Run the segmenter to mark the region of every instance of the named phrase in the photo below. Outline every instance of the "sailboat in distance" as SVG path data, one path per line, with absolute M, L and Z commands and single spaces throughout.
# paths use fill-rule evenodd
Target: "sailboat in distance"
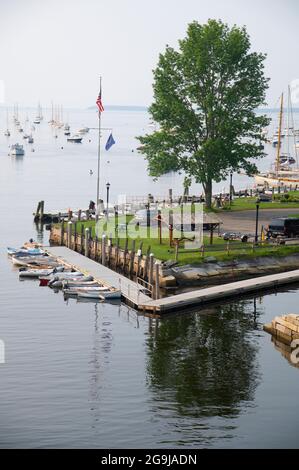
M 8 110 L 6 110 L 7 118 L 7 128 L 4 134 L 7 138 L 8 137 L 12 134 L 10 134 L 9 125 Z
M 290 123 L 290 114 L 293 122 L 293 118 L 290 89 L 288 86 L 288 110 L 287 129 L 282 131 L 283 115 L 283 108 L 284 96 L 282 92 L 280 101 L 279 124 L 277 135 L 276 154 L 276 158 L 274 163 L 269 171 L 265 173 L 259 173 L 253 176 L 257 184 L 269 188 L 283 186 L 291 187 L 299 184 L 299 175 L 298 158 L 296 146 L 296 134 L 294 131 L 294 122 Z M 287 146 L 287 151 L 283 153 L 281 150 L 283 139 Z M 290 147 L 290 140 L 292 137 L 294 141 Z M 291 155 L 291 147 L 294 151 L 294 156 Z M 291 166 L 296 163 L 296 168 Z
M 37 113 L 35 118 L 33 122 L 35 123 L 33 124 L 40 124 L 41 120 L 43 119 L 42 110 L 40 103 L 38 103 Z

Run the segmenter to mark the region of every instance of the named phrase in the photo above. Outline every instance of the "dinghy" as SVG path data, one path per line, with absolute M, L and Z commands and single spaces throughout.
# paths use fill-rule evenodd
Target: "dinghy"
M 111 291 L 113 290 L 101 291 L 92 290 L 90 291 L 84 291 L 78 292 L 78 297 L 89 298 L 93 298 L 105 300 L 106 299 L 121 299 L 121 291 L 119 290 Z
M 54 271 L 51 269 L 31 269 L 27 270 L 24 270 L 19 272 L 19 277 L 22 278 L 34 278 L 38 279 L 41 276 L 46 276 L 52 273 Z
M 44 251 L 39 248 L 25 248 L 23 247 L 18 249 L 10 247 L 7 247 L 7 254 L 10 256 L 21 256 L 21 255 L 25 256 L 40 255 L 44 255 L 45 253 Z

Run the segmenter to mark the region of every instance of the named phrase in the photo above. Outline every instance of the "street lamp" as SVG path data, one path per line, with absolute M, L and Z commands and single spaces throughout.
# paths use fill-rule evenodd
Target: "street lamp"
M 106 184 L 107 195 L 107 199 L 106 214 L 106 215 L 107 220 L 109 217 L 108 213 L 109 207 L 109 194 L 110 184 L 108 181 Z
M 233 193 L 232 186 L 232 180 L 233 174 L 231 170 L 230 175 L 230 180 L 229 195 L 229 203 L 230 207 L 232 203 L 232 191 Z
M 259 212 L 259 208 L 260 200 L 261 199 L 257 198 L 256 203 L 256 220 L 255 237 L 255 243 L 258 243 L 258 224 Z

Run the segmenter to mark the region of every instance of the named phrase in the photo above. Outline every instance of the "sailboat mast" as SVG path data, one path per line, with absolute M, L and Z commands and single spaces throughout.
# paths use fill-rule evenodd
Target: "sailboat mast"
M 101 112 L 99 109 L 98 114 L 98 119 L 99 117 L 98 126 L 98 155 L 97 174 L 97 191 L 96 208 L 96 213 L 98 218 L 99 214 L 99 200 L 100 180 L 100 163 L 101 137 Z M 100 77 L 100 98 L 102 94 L 102 77 Z
M 283 94 L 282 92 L 281 98 L 280 109 L 279 120 L 278 139 L 277 151 L 276 162 L 276 172 L 278 172 L 280 168 L 280 156 L 281 138 L 281 129 L 282 125 L 283 107 Z

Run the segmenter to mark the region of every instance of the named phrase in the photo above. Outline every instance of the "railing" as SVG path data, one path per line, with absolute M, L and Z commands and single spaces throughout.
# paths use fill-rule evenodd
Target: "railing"
M 143 291 L 144 291 L 144 287 L 137 283 L 135 284 L 126 280 L 119 278 L 119 288 L 121 291 L 123 296 L 125 297 L 136 305 L 139 305 L 140 295 L 141 294 L 145 295 Z M 150 296 L 147 300 L 151 300 Z

